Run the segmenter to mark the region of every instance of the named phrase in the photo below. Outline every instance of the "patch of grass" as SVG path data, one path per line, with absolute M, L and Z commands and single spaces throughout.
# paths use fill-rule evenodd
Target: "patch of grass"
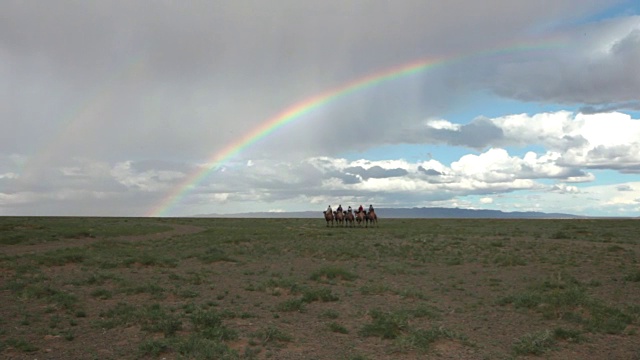
M 143 356 L 146 355 L 150 355 L 156 357 L 163 353 L 168 353 L 171 349 L 171 345 L 169 339 L 148 339 L 140 343 L 138 347 L 139 355 Z
M 503 305 L 511 303 L 517 308 L 526 308 L 534 310 L 540 313 L 547 319 L 562 319 L 583 325 L 585 330 L 596 333 L 618 334 L 623 332 L 626 327 L 633 322 L 633 317 L 624 311 L 607 305 L 603 302 L 590 296 L 586 291 L 587 287 L 572 277 L 559 274 L 548 279 L 541 284 L 532 286 L 530 290 L 503 298 L 499 301 Z
M 62 266 L 67 264 L 76 263 L 82 263 L 86 256 L 86 250 L 81 248 L 67 248 L 63 249 L 51 251 L 43 255 L 36 256 L 36 260 L 40 265 L 47 266 Z
M 10 338 L 5 341 L 6 345 L 10 346 L 20 351 L 25 352 L 35 352 L 39 350 L 39 348 L 26 340 L 22 338 Z
M 111 299 L 113 295 L 111 291 L 107 289 L 101 288 L 92 291 L 90 294 L 92 297 L 104 300 L 109 299 Z
M 348 360 L 369 360 L 369 357 L 366 356 L 361 354 L 355 354 L 353 355 L 349 355 L 347 359 Z
M 136 323 L 138 316 L 137 308 L 133 305 L 120 302 L 110 309 L 99 313 L 100 319 L 96 325 L 101 328 L 110 329 L 120 326 L 129 326 Z
M 141 326 L 142 330 L 154 333 L 163 333 L 165 337 L 170 337 L 175 335 L 177 331 L 182 328 L 182 320 L 175 315 L 169 312 L 159 304 L 151 304 L 153 305 L 146 306 L 138 310 L 137 321 Z
M 440 317 L 440 312 L 437 308 L 424 304 L 420 304 L 417 308 L 410 310 L 406 310 L 408 314 L 416 318 L 421 318 L 425 317 L 429 319 L 436 319 Z
M 450 256 L 452 257 L 447 257 L 445 260 L 445 264 L 451 266 L 461 265 L 465 262 L 464 261 L 463 257 L 459 256 Z
M 256 289 L 261 291 L 275 293 L 280 293 L 283 291 L 287 291 L 292 294 L 296 294 L 301 292 L 302 290 L 301 286 L 293 279 L 289 278 L 273 278 L 273 277 L 258 285 Z
M 218 340 L 222 341 L 225 340 L 231 340 L 236 339 L 238 335 L 236 331 L 225 326 L 222 321 L 222 317 L 219 313 L 212 309 L 207 310 L 199 309 L 191 314 L 190 318 L 195 330 L 207 339 Z
M 40 299 L 45 301 L 50 304 L 53 304 L 57 308 L 62 308 L 66 310 L 72 310 L 78 301 L 78 297 L 74 294 L 57 289 L 47 284 L 42 283 L 24 284 L 15 283 L 10 287 L 15 290 L 16 295 L 21 298 L 32 299 Z
M 357 275 L 343 268 L 335 266 L 327 266 L 317 270 L 311 275 L 310 279 L 315 281 L 324 282 L 331 280 L 335 280 L 340 279 L 346 281 L 352 281 L 357 279 Z
M 150 295 L 155 299 L 161 299 L 165 297 L 165 289 L 162 287 L 154 283 L 147 283 L 145 284 L 127 288 L 122 291 L 129 295 L 146 293 Z
M 156 267 L 160 267 L 175 268 L 178 264 L 178 260 L 172 257 L 168 257 L 164 255 L 156 254 L 152 254 L 146 253 L 130 260 L 130 263 L 137 263 L 143 266 Z
M 562 340 L 573 343 L 580 343 L 584 341 L 581 331 L 573 329 L 567 329 L 560 327 L 554 329 L 553 334 L 554 338 L 558 340 Z
M 93 272 L 86 276 L 80 279 L 76 279 L 71 282 L 74 286 L 93 285 L 100 286 L 105 284 L 108 281 L 122 281 L 122 278 L 114 274 L 107 272 L 99 271 L 97 272 Z
M 333 319 L 337 319 L 339 317 L 339 313 L 335 310 L 331 309 L 329 309 L 324 311 L 318 316 L 321 318 Z
M 635 282 L 640 282 L 640 270 L 635 270 L 635 271 L 624 276 L 624 280 L 626 281 Z
M 24 234 L 3 234 L 3 236 L 0 236 L 0 244 L 5 245 L 14 245 L 26 242 L 30 239 Z
M 343 325 L 339 324 L 336 322 L 333 322 L 329 323 L 329 329 L 333 332 L 344 334 L 347 334 L 349 331 Z
M 200 295 L 198 291 L 190 289 L 183 289 L 179 290 L 175 290 L 174 293 L 175 295 L 185 299 L 192 298 L 196 298 Z
M 567 232 L 563 231 L 557 231 L 550 237 L 553 239 L 571 239 L 571 237 Z
M 285 301 L 277 305 L 276 309 L 280 311 L 291 312 L 297 311 L 300 312 L 305 312 L 305 305 L 316 301 L 327 302 L 331 302 L 339 300 L 338 296 L 332 293 L 331 289 L 327 288 L 305 288 L 301 290 L 302 292 L 302 298 L 290 299 Z
M 272 343 L 279 343 L 290 342 L 294 339 L 291 335 L 285 332 L 274 326 L 269 326 L 265 328 L 254 333 L 252 337 L 257 339 L 260 343 L 264 345 Z
M 315 302 L 313 301 L 329 302 L 338 301 L 339 299 L 338 295 L 333 294 L 330 288 L 309 288 L 302 291 L 302 301 L 308 303 Z
M 298 299 L 293 299 L 287 300 L 277 305 L 276 309 L 280 311 L 289 312 L 303 312 L 305 309 L 305 304 L 307 303 L 300 298 Z
M 389 312 L 385 312 L 378 310 L 374 310 L 370 312 L 371 320 L 370 324 L 365 324 L 361 329 L 359 333 L 361 336 L 368 337 L 379 337 L 385 339 L 396 339 L 408 326 L 408 313 L 401 311 Z
M 394 289 L 393 293 L 403 298 L 404 299 L 413 299 L 426 300 L 427 296 L 421 291 L 415 288 L 405 288 L 407 289 L 395 290 Z
M 75 338 L 75 334 L 70 330 L 66 330 L 62 332 L 62 334 L 63 338 L 68 341 L 73 341 Z
M 374 283 L 376 284 L 369 284 L 365 285 L 360 288 L 360 293 L 363 295 L 381 295 L 389 291 L 390 291 L 390 289 L 387 285 L 378 283 Z
M 238 262 L 226 254 L 225 251 L 217 247 L 210 247 L 203 252 L 196 256 L 198 259 L 205 263 L 223 262 Z
M 440 327 L 434 327 L 430 329 L 420 329 L 412 330 L 396 339 L 395 345 L 399 352 L 406 352 L 416 350 L 421 352 L 425 352 L 429 351 L 432 344 L 441 339 L 459 339 L 464 340 L 464 337 L 450 330 Z
M 192 334 L 191 336 L 184 338 L 180 338 L 174 341 L 173 344 L 176 352 L 182 357 L 190 359 L 216 359 L 225 360 L 238 359 L 239 355 L 225 344 L 219 340 L 209 338 L 200 336 L 197 334 Z
M 493 263 L 499 266 L 505 267 L 510 266 L 523 266 L 527 264 L 527 261 L 519 255 L 511 253 L 503 254 L 496 255 L 493 259 Z
M 556 342 L 553 332 L 549 330 L 542 331 L 536 332 L 526 334 L 516 340 L 512 347 L 513 351 L 516 355 L 535 355 L 539 356 L 551 350 L 555 346 Z

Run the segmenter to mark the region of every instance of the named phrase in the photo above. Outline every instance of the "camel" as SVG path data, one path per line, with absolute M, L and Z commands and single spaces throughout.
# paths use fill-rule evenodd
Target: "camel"
M 333 227 L 334 223 L 334 214 L 330 207 L 330 205 L 326 211 L 323 211 L 324 217 L 327 223 L 327 227 L 329 227 L 329 223 L 331 223 L 331 227 Z
M 366 212 L 363 210 L 364 211 L 359 211 L 355 213 L 355 217 L 356 221 L 359 226 L 362 226 L 365 220 L 365 216 Z
M 369 221 L 373 227 L 373 223 L 375 223 L 376 227 L 378 226 L 378 221 L 377 216 L 373 208 L 370 208 L 369 212 L 367 213 L 365 217 L 367 224 L 366 228 L 368 226 Z
M 334 212 L 335 220 L 337 224 L 337 225 L 341 225 L 344 226 L 344 214 L 342 210 L 337 210 L 339 211 Z
M 354 220 L 355 218 L 353 213 L 351 209 L 349 209 L 349 210 L 345 212 L 345 225 L 352 227 L 354 226 Z

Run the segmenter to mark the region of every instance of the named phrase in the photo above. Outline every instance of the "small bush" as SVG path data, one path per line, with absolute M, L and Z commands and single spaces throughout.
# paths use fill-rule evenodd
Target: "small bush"
M 234 330 L 230 329 L 223 325 L 222 320 L 222 316 L 213 310 L 205 310 L 199 309 L 191 314 L 191 320 L 197 333 L 208 339 L 215 340 L 232 340 L 237 338 L 237 334 Z
M 636 271 L 626 275 L 624 278 L 625 281 L 636 282 L 640 282 L 640 270 L 636 270 Z
M 303 312 L 305 309 L 305 301 L 302 300 L 304 299 L 291 299 L 277 305 L 277 310 L 281 311 L 290 312 L 298 311 L 299 312 Z
M 110 290 L 104 289 L 100 288 L 102 289 L 97 289 L 93 291 L 92 291 L 90 295 L 95 298 L 98 298 L 103 300 L 112 298 L 112 294 Z
M 553 335 L 555 339 L 567 341 L 573 343 L 579 343 L 583 341 L 583 339 L 581 331 L 573 329 L 556 328 L 553 332 Z
M 348 330 L 343 326 L 335 322 L 331 322 L 329 325 L 329 329 L 333 332 L 344 334 L 348 334 Z
M 541 355 L 550 350 L 556 343 L 553 333 L 548 330 L 526 334 L 516 341 L 513 346 L 513 350 L 516 355 Z
M 39 350 L 39 348 L 26 340 L 21 338 L 19 339 L 9 338 L 11 339 L 6 340 L 6 344 L 24 352 L 34 352 Z
M 379 337 L 385 339 L 394 339 L 400 335 L 408 326 L 408 313 L 399 311 L 393 312 L 384 312 L 375 310 L 370 313 L 372 318 L 372 322 L 363 326 L 360 332 L 360 336 L 371 337 Z
M 138 348 L 140 355 L 150 355 L 156 357 L 163 353 L 170 351 L 170 346 L 167 339 L 150 339 L 141 343 Z
M 269 343 L 288 342 L 292 342 L 292 336 L 286 333 L 278 328 L 274 326 L 268 326 L 268 327 L 257 332 L 253 334 L 253 337 L 258 339 L 261 344 L 265 345 Z
M 339 297 L 332 293 L 331 289 L 327 288 L 320 288 L 318 289 L 307 289 L 303 291 L 302 301 L 308 303 L 314 302 L 315 301 L 328 302 L 339 301 Z
M 322 281 L 340 279 L 347 281 L 352 281 L 356 279 L 357 275 L 350 272 L 342 268 L 333 266 L 328 266 L 320 269 L 314 272 L 311 276 L 311 280 L 318 281 Z
M 447 329 L 440 327 L 436 327 L 429 329 L 419 329 L 411 331 L 409 333 L 398 338 L 396 342 L 396 346 L 401 351 L 405 352 L 413 350 L 424 352 L 428 351 L 433 343 L 440 339 L 454 339 L 458 338 L 462 339 L 462 337 Z
M 335 310 L 330 309 L 322 312 L 319 316 L 319 317 L 323 318 L 332 319 L 336 319 L 339 317 L 339 313 Z

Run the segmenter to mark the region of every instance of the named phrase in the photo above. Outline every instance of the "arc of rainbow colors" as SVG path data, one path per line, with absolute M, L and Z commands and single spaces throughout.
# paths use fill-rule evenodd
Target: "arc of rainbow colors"
M 145 216 L 153 217 L 166 216 L 169 211 L 186 195 L 212 172 L 218 169 L 230 159 L 242 151 L 281 128 L 310 112 L 335 100 L 367 88 L 395 79 L 406 77 L 439 66 L 453 63 L 474 57 L 551 48 L 564 45 L 562 42 L 552 39 L 529 44 L 519 44 L 460 55 L 445 57 L 423 59 L 387 69 L 376 73 L 370 74 L 301 101 L 292 105 L 276 115 L 261 123 L 256 127 L 220 150 L 213 155 L 207 165 L 189 175 L 182 181 L 156 206 Z

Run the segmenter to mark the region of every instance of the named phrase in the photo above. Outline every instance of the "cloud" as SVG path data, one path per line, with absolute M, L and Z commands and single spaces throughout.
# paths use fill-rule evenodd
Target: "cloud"
M 365 180 L 372 178 L 379 178 L 400 177 L 406 175 L 407 171 L 404 169 L 397 168 L 395 169 L 384 169 L 379 166 L 373 166 L 367 169 L 366 169 L 361 166 L 356 166 L 344 169 L 345 172 L 356 175 L 361 178 Z
M 548 150 L 544 156 L 535 160 L 536 164 L 525 164 L 522 169 L 531 169 L 532 173 L 543 173 L 545 177 L 554 174 L 559 177 L 583 177 L 585 174 L 575 169 L 610 169 L 626 173 L 640 173 L 640 119 L 634 119 L 629 115 L 617 112 L 590 114 L 575 114 L 565 111 L 532 115 L 522 114 L 511 115 L 490 119 L 481 119 L 484 127 L 501 136 L 485 136 L 486 141 L 482 146 L 515 146 L 524 147 L 536 144 Z M 447 136 L 431 137 L 429 141 L 437 143 L 455 144 L 475 149 L 478 143 L 471 139 L 462 130 L 464 126 L 456 127 L 445 120 L 438 120 L 438 131 Z M 544 163 L 556 169 L 552 170 L 547 166 L 543 172 L 540 168 Z M 475 167 L 484 166 L 472 157 Z M 428 121 L 425 127 L 433 129 Z M 538 157 L 534 154 L 528 156 Z M 510 167 L 505 172 L 511 171 Z
M 453 124 L 445 120 L 430 120 L 426 121 L 423 127 L 416 130 L 408 132 L 405 138 L 408 141 L 412 141 L 418 143 L 426 143 L 430 142 L 443 143 L 455 146 L 463 146 L 478 149 L 482 149 L 493 143 L 499 142 L 504 135 L 502 130 L 488 119 L 482 118 L 478 118 L 468 124 L 462 125 Z
M 627 184 L 623 184 L 618 186 L 615 188 L 619 191 L 631 191 L 635 190 L 629 185 Z
M 493 202 L 493 198 L 485 197 L 479 200 L 481 204 L 492 204 Z
M 80 153 L 106 162 L 120 162 L 132 159 L 168 159 L 181 161 L 188 157 L 202 161 L 291 106 L 359 78 L 423 58 L 492 48 L 540 30 L 540 24 L 575 22 L 608 6 L 600 1 L 559 0 L 542 8 L 534 3 L 492 0 L 481 5 L 459 0 L 435 5 L 415 0 L 391 5 L 387 1 L 375 0 L 362 5 L 333 0 L 307 4 L 289 0 L 266 3 L 258 1 L 238 3 L 119 1 L 82 3 L 60 0 L 41 6 L 10 0 L 0 4 L 0 77 L 7 86 L 0 89 L 0 95 L 8 105 L 2 117 L 13 122 L 12 134 L 0 133 L 1 153 L 13 152 L 29 156 L 47 153 L 49 163 Z M 454 106 L 478 85 L 473 66 L 436 68 L 349 95 L 348 101 L 335 101 L 267 139 L 258 154 L 315 156 L 321 153 L 335 155 L 346 149 L 365 150 L 383 143 L 399 143 L 417 119 L 438 115 Z M 620 57 L 632 56 L 634 41 L 632 36 L 615 47 Z M 470 131 L 464 131 L 478 149 L 484 142 Z
M 570 147 L 563 155 L 561 162 L 566 165 L 597 169 L 611 169 L 626 173 L 640 173 L 640 120 L 632 119 L 629 115 L 618 113 L 607 113 L 609 114 L 578 115 L 571 123 L 574 127 L 573 133 L 585 139 L 585 144 L 580 147 Z
M 592 106 L 592 105 L 580 107 L 578 112 L 585 114 L 592 114 L 601 113 L 614 112 L 628 110 L 640 111 L 640 101 L 627 101 L 629 102 L 616 103 L 612 103 L 600 106 Z
M 577 186 L 572 186 L 560 183 L 561 184 L 556 184 L 552 186 L 551 191 L 563 194 L 572 194 L 579 193 L 580 191 Z
M 418 167 L 418 171 L 424 173 L 425 175 L 432 176 L 439 176 L 444 174 L 434 169 L 426 169 L 421 165 L 419 166 Z
M 496 75 L 494 85 L 489 83 L 498 94 L 520 100 L 572 104 L 588 104 L 587 111 L 596 108 L 611 109 L 631 107 L 636 108 L 638 104 L 636 94 L 640 93 L 640 74 L 635 69 L 640 61 L 640 15 L 613 19 L 606 21 L 588 24 L 565 34 L 567 45 L 552 52 L 546 58 L 534 59 L 501 66 Z

